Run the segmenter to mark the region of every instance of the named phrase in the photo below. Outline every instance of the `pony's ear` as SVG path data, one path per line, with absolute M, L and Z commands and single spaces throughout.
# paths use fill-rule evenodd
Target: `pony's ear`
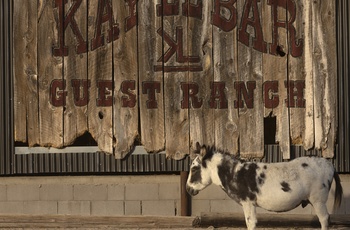
M 198 152 L 199 153 L 201 149 L 201 144 L 200 146 L 199 142 L 196 142 L 196 152 Z
M 207 152 L 207 148 L 206 145 L 200 145 L 199 142 L 196 142 L 196 145 L 194 150 L 193 148 L 193 153 L 190 155 L 191 159 L 195 159 L 193 158 L 200 157 L 197 159 L 201 160 Z
M 207 149 L 206 145 L 202 145 L 204 146 L 201 146 L 199 153 L 201 157 L 202 155 L 202 157 L 206 155 L 207 151 Z
M 207 149 L 206 145 L 200 145 L 199 142 L 196 142 L 196 149 L 194 150 L 194 154 L 198 155 L 202 157 L 207 153 Z
M 200 142 L 196 142 L 196 148 L 195 153 L 200 155 L 203 156 L 205 155 L 206 151 L 206 146 L 204 145 L 201 146 L 199 143 Z

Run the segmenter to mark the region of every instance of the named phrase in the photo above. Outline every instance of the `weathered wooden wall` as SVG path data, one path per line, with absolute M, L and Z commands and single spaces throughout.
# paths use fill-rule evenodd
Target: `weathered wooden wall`
M 261 158 L 264 153 L 264 135 L 276 134 L 275 139 L 279 144 L 285 160 L 290 157 L 290 145 L 303 145 L 305 149 L 320 148 L 324 157 L 333 157 L 337 128 L 337 78 L 335 1 L 283 0 L 207 0 L 154 0 L 150 1 L 136 0 L 115 1 L 103 0 L 96 1 L 88 0 L 13 0 L 14 114 L 15 141 L 26 143 L 30 146 L 51 146 L 60 148 L 71 145 L 77 138 L 87 132 L 94 138 L 102 151 L 115 154 L 116 158 L 123 158 L 132 148 L 137 137 L 150 153 L 166 149 L 167 156 L 178 159 L 191 152 L 191 146 L 197 141 L 207 144 L 213 144 L 246 158 Z M 264 117 L 276 117 L 276 132 L 264 126 Z

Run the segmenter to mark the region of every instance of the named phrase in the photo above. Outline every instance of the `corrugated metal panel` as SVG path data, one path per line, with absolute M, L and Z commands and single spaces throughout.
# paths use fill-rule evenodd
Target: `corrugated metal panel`
M 349 70 L 350 42 L 350 4 L 348 0 L 337 0 L 337 59 L 338 66 L 338 90 L 339 94 L 338 98 L 339 118 L 339 123 L 338 130 L 339 128 L 337 159 L 336 159 L 338 170 L 342 172 L 350 172 L 350 137 L 349 133 L 350 129 L 349 118 L 350 117 L 349 110 L 350 103 L 349 98 L 349 80 L 350 74 Z
M 189 171 L 190 159 L 188 156 L 183 160 L 177 160 L 167 159 L 165 153 L 153 154 L 132 154 L 128 157 L 124 159 L 115 159 L 114 156 L 98 152 L 94 153 L 59 153 L 23 154 L 15 154 L 14 174 L 53 174 L 62 173 L 66 174 L 79 173 L 103 173 L 107 174 L 124 173 L 167 173 L 185 171 Z M 278 145 L 265 145 L 265 157 L 260 161 L 268 163 L 279 162 L 284 161 Z M 291 151 L 291 159 L 304 156 L 322 156 L 322 152 L 315 150 L 307 151 L 301 146 L 292 146 Z M 335 154 L 338 156 L 331 160 L 339 172 L 349 172 L 349 167 L 345 154 Z M 335 149 L 338 153 L 338 148 Z
M 185 171 L 189 170 L 190 161 L 189 157 L 179 161 L 171 159 L 167 159 L 165 153 L 153 154 L 145 155 L 147 154 L 133 154 L 125 159 L 115 159 L 114 156 L 101 153 L 64 153 L 60 154 L 19 154 L 15 155 L 14 174 L 38 174 L 77 173 L 156 173 L 167 173 Z
M 330 159 L 338 172 L 345 173 L 350 173 L 349 154 L 340 154 L 339 151 L 339 146 L 337 145 L 335 150 L 336 152 L 334 159 Z M 265 154 L 266 152 L 264 159 L 262 159 L 262 162 L 272 163 L 273 162 L 283 162 L 282 157 L 280 153 L 279 152 L 279 146 L 277 145 L 271 145 L 269 146 L 265 146 Z M 321 151 L 315 150 L 305 151 L 303 147 L 301 146 L 292 146 L 291 151 L 291 159 L 304 156 L 317 156 L 321 157 L 322 155 Z
M 4 50 L 4 38 L 2 34 L 2 31 L 4 31 L 4 3 L 2 0 L 0 3 L 0 92 L 1 90 L 0 97 L 0 130 L 5 130 L 4 115 L 4 108 L 3 104 L 5 99 L 4 98 L 3 88 L 4 84 L 4 52 L 1 51 Z M 0 172 L 1 174 L 5 174 L 5 164 L 4 166 L 5 159 L 4 154 L 5 150 L 4 148 L 4 144 L 0 144 L 0 159 L 1 163 L 0 168 Z M 0 132 L 0 142 L 4 141 L 5 137 L 4 136 L 4 132 Z
M 271 163 L 278 162 L 289 161 L 287 160 L 283 160 L 283 157 L 281 153 L 280 154 L 280 149 L 278 145 L 266 145 L 265 148 L 265 155 L 261 162 Z M 290 160 L 300 157 L 307 156 L 317 156 L 321 157 L 322 155 L 323 154 L 319 151 L 315 150 L 305 151 L 303 147 L 304 146 L 292 146 L 291 149 L 291 158 Z
M 12 81 L 11 56 L 12 44 L 11 40 L 12 36 L 11 32 L 12 30 L 12 19 L 11 15 L 12 11 L 12 1 L 8 0 L 0 1 L 0 95 L 0 124 L 0 128 L 1 132 L 0 137 L 0 174 L 11 174 L 11 169 L 12 157 L 11 153 L 13 153 L 13 137 L 12 118 L 13 111 L 12 100 L 12 87 L 11 89 Z

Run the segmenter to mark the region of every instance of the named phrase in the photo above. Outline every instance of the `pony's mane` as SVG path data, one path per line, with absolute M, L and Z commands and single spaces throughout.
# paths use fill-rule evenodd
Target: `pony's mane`
M 193 152 L 200 155 L 202 149 L 204 148 L 205 150 L 205 154 L 202 159 L 202 163 L 205 168 L 206 166 L 206 161 L 211 159 L 215 153 L 217 153 L 228 156 L 237 160 L 239 160 L 237 157 L 229 152 L 222 149 L 218 148 L 215 146 L 214 145 L 210 146 L 202 145 Z

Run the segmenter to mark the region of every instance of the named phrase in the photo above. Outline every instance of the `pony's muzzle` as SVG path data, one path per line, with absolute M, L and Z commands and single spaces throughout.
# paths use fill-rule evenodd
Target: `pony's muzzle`
M 192 188 L 190 186 L 186 185 L 186 191 L 192 196 L 194 196 L 198 194 L 199 192 L 199 191 Z

